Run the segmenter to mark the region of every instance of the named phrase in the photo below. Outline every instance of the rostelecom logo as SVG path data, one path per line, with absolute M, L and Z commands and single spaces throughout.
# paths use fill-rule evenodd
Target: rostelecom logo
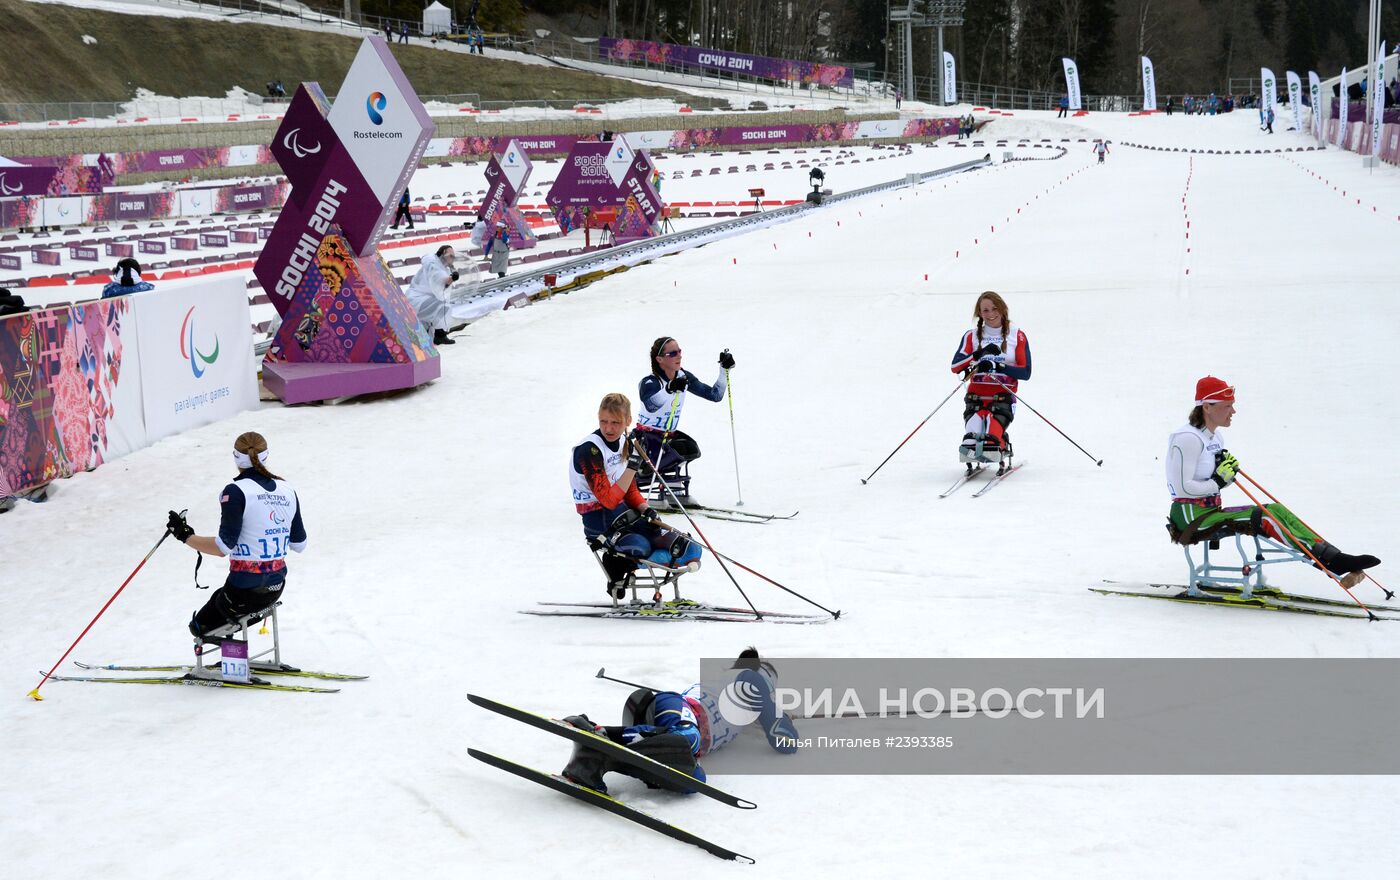
M 366 103 L 366 108 L 370 121 L 377 126 L 383 124 L 384 118 L 381 112 L 387 107 L 387 98 L 382 92 L 374 91 L 368 97 Z
M 192 317 L 196 307 L 191 307 L 184 318 L 180 334 L 180 351 L 183 359 L 189 362 L 193 376 L 197 379 L 201 378 L 206 371 L 207 366 L 216 362 L 219 356 L 219 341 L 216 333 L 212 354 L 205 354 L 197 350 L 194 343 L 195 329 L 195 322 Z

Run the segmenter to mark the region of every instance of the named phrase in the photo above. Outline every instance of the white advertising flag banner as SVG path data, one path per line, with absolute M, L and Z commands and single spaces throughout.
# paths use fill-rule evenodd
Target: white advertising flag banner
M 227 418 L 259 405 L 249 306 L 245 285 L 241 278 L 201 279 L 188 285 L 162 285 L 156 290 L 131 297 L 137 318 L 144 417 L 148 442 Z
M 629 132 L 617 134 L 634 150 L 659 150 L 669 148 L 674 132 L 672 130 L 651 130 L 647 131 Z
M 213 213 L 215 198 L 215 190 L 210 189 L 206 190 L 179 190 L 179 214 L 184 217 L 209 215 Z
M 1070 110 L 1081 110 L 1082 102 L 1079 73 L 1076 62 L 1069 58 L 1062 58 L 1066 84 L 1066 91 Z
M 1286 74 L 1289 100 L 1294 123 L 1294 130 L 1300 133 L 1304 130 L 1302 122 L 1302 86 L 1300 77 L 1296 72 L 1289 70 Z
M 84 217 L 82 196 L 67 196 L 65 197 L 51 197 L 42 199 L 42 209 L 43 223 L 49 226 L 70 227 L 82 224 Z
M 943 56 L 943 104 L 950 105 L 957 103 L 956 68 L 954 57 L 951 52 L 944 51 Z
M 1261 80 L 1261 99 L 1266 110 L 1276 110 L 1277 85 L 1274 73 L 1269 68 L 1260 68 Z
M 239 145 L 230 147 L 226 165 L 233 167 L 239 167 L 255 165 L 259 163 L 260 146 L 255 145 Z
M 1154 67 L 1150 58 L 1146 56 L 1141 56 L 1143 91 L 1144 100 L 1143 111 L 1153 111 L 1157 110 Z
M 1370 77 L 1370 95 L 1372 99 L 1372 121 L 1370 133 L 1370 152 L 1373 157 L 1380 155 L 1384 109 L 1384 99 L 1386 92 L 1386 81 L 1384 75 L 1386 47 L 1385 41 L 1381 41 Z
M 1309 71 L 1309 89 L 1312 125 L 1312 133 L 1321 142 L 1324 136 L 1323 131 L 1321 90 L 1320 77 L 1316 71 Z
M 1347 132 L 1349 109 L 1349 97 L 1347 91 L 1347 69 L 1343 67 L 1341 75 L 1339 89 L 1339 120 L 1337 140 L 1337 144 L 1344 149 L 1347 141 Z
M 856 139 L 894 138 L 902 136 L 905 126 L 904 120 L 899 119 L 889 119 L 885 120 L 864 120 L 859 123 L 856 134 Z

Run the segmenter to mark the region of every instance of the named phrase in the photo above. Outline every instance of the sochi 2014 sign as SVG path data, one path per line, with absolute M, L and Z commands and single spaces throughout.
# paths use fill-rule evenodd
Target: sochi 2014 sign
M 560 226 L 566 231 L 581 225 L 586 212 L 604 208 L 635 209 L 642 220 L 646 235 L 654 235 L 656 223 L 664 207 L 653 185 L 654 166 L 645 150 L 634 151 L 622 138 L 608 142 L 578 142 L 570 151 L 546 199 Z M 618 234 L 619 241 L 643 236 Z
M 289 403 L 415 386 L 439 375 L 435 349 L 376 246 L 436 128 L 380 36 L 365 38 L 331 107 L 317 83 L 301 83 L 270 147 L 290 182 L 290 193 L 253 271 L 283 320 L 264 361 L 264 384 Z M 383 370 L 312 370 L 298 365 L 372 365 Z
M 399 198 L 436 128 L 380 36 L 365 39 L 342 85 L 335 105 L 331 108 L 317 83 L 301 83 L 270 148 L 291 184 L 291 192 L 254 270 L 277 310 L 283 315 L 299 284 L 313 265 L 315 252 L 325 236 L 338 226 L 355 256 L 371 254 L 391 218 Z

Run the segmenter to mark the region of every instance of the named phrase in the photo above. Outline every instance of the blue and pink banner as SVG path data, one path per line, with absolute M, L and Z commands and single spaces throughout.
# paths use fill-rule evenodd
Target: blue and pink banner
M 599 58 L 626 63 L 668 65 L 693 69 L 725 72 L 806 85 L 813 84 L 830 87 L 851 87 L 854 83 L 853 71 L 849 67 L 776 58 L 722 50 L 638 40 L 619 39 L 604 37 L 599 40 Z

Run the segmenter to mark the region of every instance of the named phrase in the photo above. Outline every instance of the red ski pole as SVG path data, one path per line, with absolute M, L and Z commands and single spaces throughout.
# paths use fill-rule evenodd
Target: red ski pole
M 1239 470 L 1238 474 L 1249 481 L 1274 503 L 1283 504 L 1271 492 L 1243 470 Z M 1364 576 L 1385 593 L 1386 600 L 1390 600 L 1395 597 L 1395 593 L 1388 589 L 1367 572 L 1363 572 Z M 1299 522 L 1323 540 L 1327 540 L 1321 534 L 1309 524 L 1298 517 Z
M 99 611 L 54 665 L 43 677 L 36 687 L 26 695 L 30 698 L 37 701 L 43 699 L 38 690 L 44 685 L 82 639 L 122 592 L 170 534 L 168 529 L 162 537 L 151 549 L 111 597 L 106 602 Z
M 1319 569 L 1340 586 L 1347 594 L 1361 609 L 1365 611 L 1369 619 L 1374 621 L 1378 619 L 1364 603 L 1354 595 L 1343 579 L 1332 573 L 1303 542 L 1296 537 L 1282 522 L 1275 517 L 1270 518 L 1275 523 L 1284 536 L 1296 547 L 1304 553 L 1315 565 Z M 1259 508 L 1267 513 L 1266 505 L 1237 480 L 1235 484 Z

